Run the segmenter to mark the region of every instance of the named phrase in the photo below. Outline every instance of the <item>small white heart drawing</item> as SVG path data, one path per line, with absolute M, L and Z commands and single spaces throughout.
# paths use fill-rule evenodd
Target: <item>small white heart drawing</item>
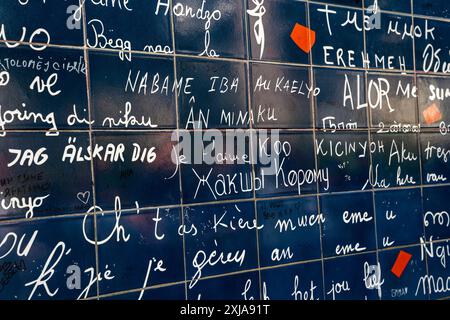
M 90 198 L 90 191 L 86 191 L 84 192 L 79 192 L 77 195 L 78 200 L 82 202 L 83 204 L 87 204 Z

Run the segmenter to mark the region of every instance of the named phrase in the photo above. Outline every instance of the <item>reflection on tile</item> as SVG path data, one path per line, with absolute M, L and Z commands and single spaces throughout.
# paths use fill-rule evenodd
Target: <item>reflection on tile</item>
M 383 279 L 378 266 L 375 252 L 365 254 L 351 256 L 335 258 L 324 261 L 325 296 L 327 300 L 378 300 L 380 293 Z
M 262 134 L 258 138 L 257 144 L 258 164 L 255 165 L 255 175 L 256 179 L 260 179 L 262 187 L 256 190 L 257 197 L 265 197 L 285 195 L 300 195 L 316 193 L 317 182 L 325 182 L 328 177 L 328 172 L 321 168 L 315 170 L 313 137 L 313 133 L 298 133 L 282 131 L 276 134 L 273 133 L 268 137 Z
M 280 300 L 323 300 L 322 263 L 320 262 L 307 263 L 272 269 L 262 270 L 261 275 L 263 295 L 263 299 Z
M 323 216 L 318 214 L 316 197 L 307 197 L 298 199 L 257 201 L 258 223 L 265 226 L 259 232 L 259 244 L 260 260 L 261 266 L 268 266 L 299 261 L 317 259 L 321 259 L 320 228 L 320 224 L 323 220 Z
M 108 266 L 115 279 L 100 283 L 100 294 L 103 294 L 158 285 L 164 283 L 170 283 L 184 280 L 183 255 L 182 237 L 177 233 L 181 223 L 180 209 L 169 209 L 159 208 L 155 210 L 126 213 L 119 212 L 101 215 L 97 217 L 97 234 L 99 261 L 100 266 Z
M 121 61 L 111 53 L 90 52 L 89 60 L 90 64 L 90 82 L 93 111 L 93 128 L 104 129 L 155 129 L 176 128 L 175 87 L 176 89 L 173 67 L 173 60 L 169 58 L 163 58 L 135 55 L 131 62 Z
M 83 52 L 78 50 L 48 48 L 41 52 L 34 51 L 26 46 L 14 49 L 0 46 L 0 66 L 9 72 L 9 80 L 7 85 L 0 85 L 1 130 L 18 129 L 28 129 L 54 131 L 60 129 L 88 129 L 88 111 L 86 81 L 86 67 Z M 48 88 L 42 85 L 47 83 L 54 83 Z M 75 115 L 80 119 L 86 119 L 86 121 L 77 121 Z M 13 119 L 12 123 L 9 119 Z
M 179 98 L 180 127 L 185 129 L 230 128 L 248 128 L 251 120 L 251 116 L 248 111 L 247 100 L 247 78 L 244 63 L 223 61 L 211 61 L 195 59 L 177 59 L 177 73 L 179 78 L 182 77 L 186 82 L 189 81 L 189 88 L 180 92 Z
M 296 67 L 254 63 L 251 66 L 251 75 L 252 109 L 254 120 L 253 128 L 312 128 L 311 99 L 317 94 L 318 90 L 312 87 L 309 80 L 309 69 L 305 67 Z
M 253 60 L 265 60 L 301 63 L 305 64 L 309 63 L 308 54 L 302 50 L 294 43 L 290 37 L 291 32 L 296 24 L 307 26 L 305 3 L 301 1 L 278 0 L 264 1 L 266 2 L 246 0 L 248 4 L 249 38 L 251 56 Z
M 190 280 L 189 289 L 197 285 L 199 279 L 209 276 L 257 268 L 257 254 L 256 233 L 260 226 L 255 219 L 254 205 L 251 201 L 233 204 L 220 204 L 188 207 L 184 207 L 184 221 L 185 229 L 190 231 L 185 237 L 187 279 Z
M 361 10 L 354 10 L 331 6 L 315 4 L 309 4 L 310 11 L 311 29 L 316 32 L 316 42 L 312 50 L 312 60 L 315 65 L 340 66 L 343 67 L 363 67 L 364 42 L 362 29 L 363 23 L 363 18 Z
M 380 19 L 381 28 L 372 28 L 366 32 L 366 42 L 367 50 L 370 54 L 370 56 L 373 61 L 370 65 L 370 69 L 401 70 L 414 70 L 413 53 L 413 41 L 412 37 L 402 34 L 404 30 L 410 28 L 412 22 L 411 17 L 394 15 L 395 14 L 382 13 Z
M 90 162 L 76 157 L 73 147 L 81 148 L 85 151 L 89 144 L 89 133 L 67 133 L 57 132 L 57 136 L 45 136 L 45 133 L 30 133 L 8 132 L 5 137 L 0 138 L 0 149 L 5 151 L 0 154 L 0 171 L 2 175 L 0 179 L 0 219 L 29 218 L 72 213 L 82 213 L 87 211 L 93 204 Z M 71 147 L 66 150 L 66 144 Z
M 337 129 L 351 129 L 367 127 L 367 106 L 365 90 L 365 81 L 364 74 L 361 72 L 343 70 L 314 68 L 314 76 L 315 86 L 320 88 L 321 92 L 315 99 L 316 111 L 316 127 L 334 132 Z
M 91 48 L 110 49 L 115 49 L 121 52 L 115 55 L 123 61 L 131 61 L 131 50 L 136 51 L 142 51 L 152 53 L 169 53 L 173 52 L 171 35 L 170 34 L 170 13 L 167 6 L 159 5 L 157 1 L 134 0 L 121 3 L 117 2 L 108 3 L 104 1 L 86 1 L 86 18 L 87 46 Z
M 421 193 L 419 188 L 415 189 L 394 190 L 375 193 L 375 203 L 378 245 L 379 249 L 394 246 L 398 246 L 419 243 L 420 239 L 423 235 L 423 221 L 421 197 Z
M 216 278 L 201 280 L 193 287 L 188 289 L 188 300 L 260 300 L 259 295 L 259 285 L 258 272 L 249 272 L 251 273 L 246 273 L 228 276 L 223 276 Z
M 6 31 L 7 36 L 6 39 L 11 40 L 44 44 L 71 45 L 82 46 L 83 42 L 83 32 L 80 20 L 79 0 L 39 1 L 30 1 L 22 0 L 20 1 L 8 1 L 8 4 L 3 3 L 0 13 L 0 20 Z M 36 48 L 42 49 L 42 45 L 35 45 Z
M 214 0 L 196 1 L 198 0 L 185 0 L 173 4 L 176 51 L 178 53 L 197 55 L 207 57 L 225 57 L 244 58 L 246 55 L 244 25 L 244 15 L 245 13 L 244 2 L 241 0 L 230 2 L 226 1 Z
M 18 300 L 83 299 L 97 295 L 94 225 L 94 216 L 89 216 L 84 219 L 80 217 L 74 217 L 56 218 L 18 223 L 4 224 L 0 226 L 0 238 L 2 243 L 0 261 L 2 272 L 1 271 L 0 299 L 11 300 Z
M 356 193 L 341 195 L 328 195 L 320 197 L 320 209 L 323 214 L 322 233 L 323 256 L 327 257 L 357 253 L 376 249 L 375 227 L 372 198 L 372 194 L 368 191 L 363 193 Z
M 381 299 L 386 300 L 411 300 L 415 299 L 426 300 L 428 299 L 428 294 L 418 290 L 418 286 L 415 284 L 419 284 L 421 277 L 426 277 L 426 267 L 425 260 L 421 258 L 421 252 L 419 247 L 409 247 L 401 250 L 413 256 L 403 271 L 400 277 L 398 277 L 391 272 L 391 269 L 395 263 L 400 250 L 398 249 L 382 251 L 379 254 L 380 265 L 382 269 L 382 275 L 384 282 L 382 286 L 382 294 Z
M 173 151 L 171 137 L 171 133 L 119 133 L 96 132 L 93 138 L 94 146 L 105 151 L 94 159 L 94 167 L 96 187 L 97 205 L 104 210 L 110 210 L 118 206 L 124 209 L 133 209 L 137 207 L 160 206 L 178 204 L 180 200 L 180 192 L 178 180 L 178 166 L 172 162 L 171 155 Z M 116 197 L 120 197 L 120 205 L 117 205 Z

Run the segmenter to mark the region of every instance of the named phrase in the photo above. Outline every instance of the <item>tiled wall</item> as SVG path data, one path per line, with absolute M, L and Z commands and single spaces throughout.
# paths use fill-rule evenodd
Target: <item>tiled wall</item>
M 0 3 L 0 107 L 0 239 L 0 299 L 436 299 L 450 297 L 448 262 L 450 231 L 449 140 L 446 127 L 450 120 L 450 41 L 450 3 L 446 0 L 377 1 L 381 9 L 380 28 L 363 28 L 363 17 L 372 0 L 299 1 L 285 0 L 179 0 L 168 6 L 168 0 L 96 1 L 90 0 L 26 1 L 10 0 Z M 261 164 L 174 164 L 171 157 L 178 135 L 196 136 L 200 117 L 208 118 L 208 129 L 220 129 L 229 140 L 225 129 L 280 129 L 280 142 L 289 149 L 277 175 L 265 175 Z M 316 42 L 309 54 L 301 50 L 289 37 L 296 22 L 315 31 Z M 390 271 L 401 249 L 413 256 L 399 278 Z M 134 157 L 136 143 L 156 159 Z M 244 147 L 262 152 L 264 145 L 251 141 Z M 189 6 L 194 14 L 203 6 L 200 16 L 189 17 Z M 266 150 L 274 151 L 274 141 L 269 140 Z M 437 87 L 442 89 L 436 99 L 431 96 Z M 300 185 L 292 180 L 307 179 Z

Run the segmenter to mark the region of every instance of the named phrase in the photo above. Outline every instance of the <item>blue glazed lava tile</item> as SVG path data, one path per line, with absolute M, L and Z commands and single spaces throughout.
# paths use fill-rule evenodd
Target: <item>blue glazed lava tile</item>
M 376 249 L 376 240 L 372 197 L 372 193 L 367 192 L 355 193 L 340 195 L 328 195 L 320 197 L 320 209 L 323 214 L 324 221 L 322 224 L 322 237 L 323 253 L 325 257 L 343 255 L 373 250 Z
M 377 264 L 376 253 L 365 253 L 346 257 L 342 257 L 330 259 L 324 261 L 324 268 L 325 296 L 326 300 L 378 300 L 381 289 L 378 289 L 382 280 L 382 275 Z
M 385 11 L 394 11 L 398 12 L 411 13 L 411 1 L 409 0 L 398 0 L 394 1 L 390 0 L 377 0 L 378 9 Z M 374 5 L 375 1 L 376 0 L 365 0 L 365 7 L 368 8 Z
M 377 227 L 378 247 L 381 248 L 419 243 L 419 238 L 423 236 L 423 221 L 421 197 L 420 189 L 414 189 L 396 190 L 375 192 L 375 204 Z
M 424 132 L 420 134 L 421 144 L 422 168 L 423 184 L 433 184 L 446 183 L 450 177 L 450 169 L 448 164 L 449 158 L 448 154 L 450 149 L 450 143 L 445 135 L 438 133 L 426 133 Z
M 414 81 L 414 77 L 408 75 L 369 73 L 368 78 L 368 95 L 367 99 L 370 107 L 372 126 L 384 131 L 388 130 L 390 125 L 418 125 L 417 115 L 416 98 L 413 94 L 415 86 Z
M 189 88 L 180 92 L 179 97 L 180 127 L 185 129 L 230 128 L 248 128 L 251 119 L 248 113 L 247 98 L 247 79 L 244 63 L 239 62 L 217 61 L 211 61 L 196 59 L 187 59 L 181 58 L 177 60 L 177 75 L 189 82 Z
M 364 74 L 361 72 L 342 70 L 319 68 L 314 68 L 314 77 L 315 87 L 320 88 L 321 92 L 315 99 L 316 119 L 316 127 L 326 130 L 334 131 L 340 124 L 344 124 L 344 128 L 356 128 L 367 127 L 367 113 Z
M 159 6 L 157 1 L 136 0 L 134 1 L 109 3 L 107 6 L 104 6 L 105 1 L 86 1 L 86 16 L 87 46 L 91 48 L 110 49 L 114 49 L 120 51 L 116 56 L 120 56 L 121 60 L 131 60 L 132 55 L 131 50 L 136 51 L 143 51 L 151 53 L 173 53 L 170 23 L 170 12 L 167 6 Z
M 74 149 L 68 149 L 65 154 L 65 147 L 71 141 L 76 143 L 73 145 L 84 150 L 89 146 L 89 133 L 64 133 L 58 132 L 58 136 L 47 136 L 43 133 L 8 132 L 0 141 L 0 149 L 5 151 L 0 155 L 0 170 L 2 174 L 0 181 L 0 198 L 2 204 L 0 208 L 0 219 L 27 218 L 73 213 L 79 213 L 86 212 L 93 204 L 92 191 L 92 182 L 89 161 L 77 161 Z M 34 159 L 38 161 L 39 165 L 30 159 L 30 153 L 24 155 L 26 150 L 31 150 Z
M 108 266 L 115 278 L 109 281 L 100 282 L 100 294 L 136 289 L 167 283 L 171 283 L 184 280 L 182 236 L 177 233 L 181 223 L 180 209 L 169 209 L 159 208 L 149 211 L 123 213 L 119 212 L 101 215 L 97 217 L 97 235 L 99 262 L 100 267 Z
M 336 4 L 348 6 L 358 7 L 358 8 L 362 7 L 363 1 L 361 0 L 316 0 L 319 2 L 323 2 L 331 4 Z
M 450 193 L 450 187 L 431 187 L 423 189 L 423 199 L 424 215 L 423 220 L 425 229 L 425 233 L 427 241 L 450 238 L 450 218 L 449 214 L 450 210 L 447 199 Z
M 258 272 L 250 272 L 241 274 L 201 280 L 193 287 L 188 290 L 188 300 L 259 300 L 259 281 Z
M 372 142 L 376 145 L 372 154 L 372 176 L 369 183 L 376 188 L 400 187 L 420 184 L 420 172 L 417 134 L 372 134 Z
M 190 282 L 189 289 L 195 287 L 199 279 L 209 276 L 257 268 L 257 254 L 256 233 L 260 225 L 256 223 L 254 204 L 249 202 L 184 207 L 184 228 L 190 232 L 185 235 L 186 265 L 187 277 Z
M 319 183 L 320 192 L 331 192 L 355 190 L 362 190 L 366 184 L 369 178 L 369 156 L 367 146 L 368 133 L 362 132 L 337 132 L 335 133 L 320 133 L 316 135 L 317 154 L 318 166 L 324 170 L 328 169 L 328 179 Z
M 139 55 L 135 55 L 131 61 L 121 61 L 110 53 L 90 52 L 90 86 L 93 110 L 93 127 L 100 129 L 155 129 L 176 128 L 175 85 L 172 59 Z
M 437 252 L 442 252 L 448 249 L 450 245 L 449 240 L 439 243 L 434 243 L 434 256 L 427 255 L 428 275 L 421 277 L 417 283 L 416 291 L 418 295 L 423 295 L 430 294 L 430 298 L 433 300 L 444 298 L 448 298 L 448 292 L 449 290 L 447 285 L 449 277 L 449 267 L 447 259 L 442 257 L 442 253 L 438 256 Z
M 175 2 L 173 8 L 173 14 L 175 33 L 176 53 L 197 55 L 207 57 L 223 57 L 244 58 L 246 55 L 244 19 L 245 9 L 243 0 L 230 2 L 217 0 L 206 0 L 202 1 L 192 0 L 187 0 L 180 2 Z
M 261 279 L 262 283 L 263 299 L 280 300 L 323 300 L 322 263 L 318 262 L 307 263 L 271 269 L 268 269 L 261 271 Z
M 129 292 L 129 293 L 110 296 L 99 298 L 102 300 L 163 300 L 167 300 L 171 301 L 176 300 L 185 300 L 185 284 L 179 285 L 174 285 L 148 289 L 143 291 L 139 291 Z
M 422 0 L 418 1 L 414 1 L 414 14 L 421 15 L 441 17 L 446 18 L 450 18 L 450 6 L 448 1 L 444 0 Z
M 250 162 L 250 142 L 251 136 L 248 131 L 219 131 L 217 130 L 203 131 L 198 130 L 194 132 L 180 131 L 182 151 L 180 150 L 179 157 L 182 179 L 183 201 L 186 203 L 194 203 L 224 200 L 248 198 L 253 196 L 253 180 Z
M 381 300 L 411 300 L 415 299 L 426 300 L 428 299 L 428 294 L 417 290 L 417 285 L 420 281 L 420 278 L 427 275 L 425 260 L 421 258 L 420 247 L 416 246 L 402 249 L 402 250 L 397 249 L 380 251 L 379 254 L 380 265 L 382 269 L 382 277 L 384 281 L 382 288 Z M 412 257 L 400 277 L 398 277 L 390 271 L 396 261 L 398 255 L 401 250 L 413 256 Z
M 450 81 L 448 77 L 444 77 L 436 76 L 432 77 L 428 76 L 417 76 L 418 98 L 419 120 L 422 127 L 430 127 L 434 128 L 441 127 L 442 123 L 445 130 L 446 128 L 446 124 L 450 123 L 450 112 L 447 101 L 448 101 L 450 95 L 449 84 L 450 86 Z
M 316 42 L 312 50 L 312 60 L 315 65 L 340 66 L 343 67 L 363 67 L 364 42 L 362 29 L 363 25 L 363 18 L 361 10 L 355 10 L 319 4 L 309 4 L 310 11 L 311 29 L 316 32 Z M 328 20 L 327 14 L 326 10 L 328 10 Z M 352 23 L 347 22 L 352 21 Z
M 251 63 L 251 77 L 252 109 L 254 120 L 253 128 L 312 128 L 312 122 L 311 101 L 316 91 L 311 86 L 309 79 L 309 69 L 305 67 L 296 67 L 255 63 Z
M 414 23 L 415 27 L 417 30 L 415 44 L 416 67 L 417 71 L 448 73 L 449 68 L 448 66 L 450 45 L 448 41 L 448 35 L 450 31 L 450 26 L 448 22 L 444 22 L 427 19 L 414 18 Z M 447 2 L 449 16 L 450 18 L 450 7 Z
M 291 62 L 309 64 L 309 55 L 297 46 L 290 36 L 295 25 L 298 24 L 307 26 L 306 12 L 305 3 L 301 1 L 275 0 L 267 1 L 254 1 L 247 0 L 248 5 L 248 28 L 251 56 L 253 60 L 267 60 L 274 61 Z
M 101 157 L 95 157 L 94 164 L 97 204 L 102 210 L 110 210 L 117 206 L 115 202 L 116 197 L 120 197 L 120 206 L 124 209 L 135 209 L 138 203 L 139 207 L 160 206 L 180 203 L 180 192 L 177 165 L 172 162 L 171 154 L 173 150 L 170 133 L 126 133 L 96 132 L 93 138 L 93 144 L 105 152 L 100 153 Z M 110 150 L 109 154 L 106 150 Z
M 267 141 L 265 135 L 259 135 L 257 146 L 258 162 L 255 166 L 255 176 L 261 180 L 262 187 L 258 189 L 259 185 L 254 184 L 257 188 L 256 193 L 258 197 L 265 197 L 285 195 L 299 195 L 316 193 L 318 180 L 323 181 L 326 173 L 323 171 L 316 175 L 314 156 L 313 133 L 297 133 L 282 131 L 276 135 L 272 133 Z
M 30 221 L 25 225 L 21 223 L 12 223 L 0 225 L 0 237 L 2 245 L 0 256 L 0 267 L 1 271 L 0 300 L 37 300 L 62 299 L 66 300 L 83 299 L 97 295 L 94 225 L 94 217 L 91 215 L 84 218 L 80 216 L 48 219 Z M 23 252 L 19 256 L 18 252 Z
M 260 260 L 261 266 L 268 266 L 299 261 L 305 260 L 320 259 L 321 255 L 320 234 L 320 222 L 323 216 L 318 214 L 317 205 L 316 197 L 304 197 L 306 198 L 281 200 L 257 201 L 258 223 L 265 226 L 259 230 L 259 244 Z
M 26 47 L 14 48 L 15 49 L 0 46 L 0 72 L 8 72 L 9 80 L 4 86 L 0 86 L 0 102 L 2 114 L 1 129 L 35 129 L 53 131 L 60 129 L 88 129 L 88 123 L 76 121 L 74 115 L 78 115 L 79 119 L 84 118 L 88 120 L 88 111 L 84 53 L 80 50 L 47 48 L 44 52 L 36 52 Z M 46 88 L 46 83 L 53 84 L 50 88 Z M 17 118 L 23 118 L 20 122 Z
M 42 44 L 51 43 L 49 44 L 83 46 L 83 34 L 81 10 L 79 8 L 79 0 L 39 1 L 24 1 L 8 0 L 2 2 L 0 13 L 0 20 L 4 26 L 6 35 L 6 40 L 13 40 L 17 41 L 39 43 L 34 45 L 37 49 L 42 49 Z
M 380 24 L 380 28 L 374 27 L 366 31 L 366 48 L 371 62 L 369 67 L 372 69 L 397 70 L 414 70 L 413 53 L 413 41 L 412 37 L 403 34 L 404 30 L 410 28 L 412 22 L 411 17 L 394 15 L 389 13 L 381 13 Z

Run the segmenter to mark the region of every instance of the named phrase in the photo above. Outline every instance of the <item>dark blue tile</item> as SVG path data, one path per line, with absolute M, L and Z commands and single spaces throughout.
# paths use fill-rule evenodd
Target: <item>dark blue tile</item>
M 394 190 L 375 193 L 375 199 L 377 227 L 378 247 L 381 248 L 419 243 L 419 238 L 423 236 L 423 221 L 421 197 L 420 189 L 406 189 L 404 190 Z
M 123 213 L 119 210 L 114 213 L 106 214 L 97 217 L 97 235 L 99 262 L 100 268 L 107 265 L 115 277 L 109 282 L 100 282 L 100 294 L 136 289 L 167 283 L 183 281 L 184 277 L 182 236 L 177 233 L 181 223 L 181 214 L 179 209 L 167 209 L 161 208 L 149 211 Z
M 316 197 L 306 197 L 304 198 L 296 199 L 261 201 L 257 201 L 258 220 L 259 224 L 264 226 L 259 232 L 259 244 L 260 260 L 261 266 L 268 266 L 299 261 L 317 259 L 321 259 L 320 228 L 320 223 L 324 216 L 318 213 Z
M 94 160 L 94 168 L 97 200 L 96 204 L 104 210 L 114 209 L 116 197 L 120 197 L 122 209 L 136 208 L 138 202 L 139 207 L 156 206 L 179 204 L 180 200 L 180 194 L 178 174 L 178 168 L 171 158 L 173 144 L 170 133 L 119 133 L 95 132 L 93 139 L 94 146 L 103 151 Z
M 380 270 L 375 253 L 367 253 L 345 257 L 335 258 L 324 261 L 325 296 L 327 300 L 377 300 L 381 294 L 383 275 Z
M 438 127 L 443 129 L 445 133 L 448 129 L 448 125 L 450 122 L 450 110 L 448 110 L 448 101 L 450 98 L 450 81 L 448 77 L 441 77 L 437 76 L 433 77 L 427 76 L 417 76 L 419 120 L 422 127 L 431 127 L 435 128 Z
M 450 238 L 450 210 L 447 199 L 448 199 L 450 192 L 450 187 L 432 187 L 423 189 L 423 199 L 424 215 L 423 219 L 425 228 L 425 234 L 428 241 L 439 239 L 445 239 Z
M 259 135 L 257 145 L 258 162 L 255 166 L 255 174 L 256 178 L 260 179 L 262 187 L 256 190 L 257 197 L 262 197 L 286 195 L 299 195 L 317 193 L 317 182 L 325 182 L 329 178 L 328 171 L 321 168 L 317 171 L 315 167 L 313 137 L 312 133 L 277 132 L 276 135 L 273 131 L 266 141 L 265 135 Z M 270 160 L 269 164 L 265 163 Z
M 312 128 L 312 123 L 311 100 L 321 90 L 312 88 L 309 79 L 309 69 L 305 67 L 296 67 L 256 63 L 251 63 L 251 75 L 252 109 L 254 120 L 253 128 Z
M 185 300 L 185 284 L 168 286 L 149 289 L 143 291 L 139 291 L 122 294 L 116 295 L 100 298 L 102 300 L 170 300 L 168 301 L 177 300 Z
M 450 18 L 450 6 L 448 0 L 414 0 L 414 13 L 418 15 L 427 15 L 446 18 Z
M 427 254 L 428 275 L 425 275 L 420 278 L 415 289 L 416 295 L 423 295 L 430 294 L 430 298 L 434 300 L 442 298 L 448 298 L 450 290 L 449 283 L 450 281 L 448 260 L 449 256 L 450 244 L 449 240 L 437 243 L 433 243 L 433 248 L 429 244 L 427 249 L 434 254 Z
M 367 187 L 382 188 L 396 187 L 418 185 L 420 184 L 420 171 L 417 134 L 374 134 L 371 136 L 372 140 L 371 150 L 372 156 L 372 173 L 367 185 Z
M 88 110 L 84 54 L 82 50 L 59 49 L 49 48 L 42 52 L 37 52 L 24 47 L 12 49 L 0 46 L 0 69 L 3 74 L 1 79 L 10 79 L 0 87 L 0 101 L 2 116 L 0 123 L 0 129 L 33 129 L 46 130 L 50 133 L 59 129 L 88 129 Z M 86 119 L 86 121 L 76 121 L 75 115 L 80 119 Z M 45 87 L 47 83 L 52 84 L 49 88 Z
M 114 129 L 143 129 L 176 128 L 175 86 L 173 60 L 169 58 L 161 58 L 139 55 L 134 56 L 132 61 L 121 61 L 110 53 L 90 52 L 89 60 L 90 64 L 90 82 L 93 113 L 93 128 Z
M 0 149 L 5 151 L 1 156 L 0 167 L 2 174 L 0 181 L 0 195 L 1 199 L 0 212 L 1 219 L 28 218 L 52 215 L 85 212 L 93 204 L 90 161 L 77 161 L 76 151 L 69 146 L 85 150 L 89 145 L 89 133 L 61 133 L 57 136 L 46 137 L 44 133 L 27 133 L 9 132 L 0 139 Z
M 417 129 L 418 120 L 417 120 L 416 97 L 415 85 L 413 76 L 406 75 L 369 73 L 368 78 L 368 98 L 367 98 L 371 113 L 372 126 L 378 128 L 380 132 L 388 132 L 397 128 Z
M 5 31 L 6 39 L 2 37 L 3 40 L 11 40 L 44 44 L 48 43 L 62 45 L 75 45 L 82 46 L 83 42 L 82 17 L 79 7 L 79 0 L 61 0 L 59 1 L 10 1 L 2 3 L 0 13 L 0 20 Z M 39 50 L 43 45 L 35 45 Z
M 320 192 L 331 192 L 355 190 L 361 190 L 367 182 L 369 178 L 369 163 L 368 134 L 365 132 L 359 132 L 349 133 L 338 132 L 331 134 L 320 133 L 316 135 L 317 155 L 319 169 L 320 168 L 329 170 L 329 181 L 319 182 Z
M 182 77 L 185 81 L 189 81 L 189 88 L 180 92 L 179 99 L 180 127 L 185 129 L 230 128 L 248 128 L 251 120 L 251 117 L 248 111 L 247 96 L 247 77 L 244 63 L 223 61 L 213 61 L 194 59 L 187 59 L 181 58 L 177 60 L 177 73 L 179 78 Z
M 349 129 L 367 127 L 367 106 L 365 90 L 365 80 L 364 73 L 353 71 L 318 68 L 314 68 L 314 77 L 315 87 L 320 88 L 321 92 L 315 99 L 316 117 L 316 127 L 333 132 L 337 129 Z
M 198 130 L 193 133 L 184 131 L 180 132 L 182 138 L 179 156 L 181 167 L 183 198 L 185 203 L 192 203 L 234 199 L 248 198 L 253 196 L 253 187 L 254 183 L 250 163 L 250 140 L 252 136 L 248 130 L 244 131 L 200 131 Z
M 446 136 L 436 132 L 436 133 L 420 133 L 421 145 L 422 167 L 423 184 L 431 184 L 446 183 L 450 177 L 450 169 L 448 162 L 450 159 L 450 142 Z
M 258 272 L 249 272 L 251 273 L 246 273 L 229 276 L 200 280 L 196 285 L 188 290 L 188 300 L 259 300 L 259 283 Z
M 398 277 L 391 272 L 391 268 L 393 267 L 398 255 L 400 251 L 399 249 L 388 250 L 379 252 L 380 265 L 382 269 L 382 275 L 384 282 L 382 286 L 382 291 L 381 300 L 412 300 L 414 299 L 427 300 L 429 295 L 417 290 L 417 285 L 420 281 L 420 278 L 427 275 L 425 260 L 421 258 L 420 247 L 412 247 L 403 249 L 401 250 L 412 255 L 411 259 L 402 273 L 401 277 Z
M 0 253 L 1 274 L 0 287 L 0 299 L 10 300 L 43 299 L 81 299 L 97 295 L 95 251 L 94 242 L 90 243 L 86 240 L 94 239 L 94 219 L 92 215 L 85 218 L 81 217 L 70 217 L 30 221 L 26 224 L 18 223 L 4 224 L 0 226 L 0 238 L 2 243 Z M 11 266 L 12 272 L 4 272 Z
M 411 17 L 394 15 L 395 14 L 382 13 L 380 19 L 380 28 L 372 28 L 366 31 L 366 49 L 371 62 L 369 67 L 372 69 L 397 70 L 414 70 L 413 53 L 413 41 L 412 36 L 404 35 L 404 30 L 410 30 L 412 22 Z
M 249 37 L 251 56 L 253 60 L 265 60 L 289 62 L 309 64 L 309 55 L 298 47 L 289 36 L 297 23 L 304 26 L 307 26 L 306 12 L 305 3 L 300 1 L 277 0 L 265 1 L 253 1 L 247 0 L 248 5 Z
M 312 60 L 315 65 L 322 65 L 348 67 L 363 67 L 364 40 L 363 35 L 363 15 L 361 10 L 346 9 L 327 5 L 310 4 L 310 17 L 311 29 L 316 32 L 316 42 L 312 50 Z
M 411 0 L 398 0 L 394 1 L 390 0 L 377 0 L 378 9 L 385 11 L 395 11 L 400 12 L 411 13 Z M 365 7 L 367 8 L 374 5 L 375 1 L 376 0 L 366 0 L 365 3 Z
M 414 23 L 416 31 L 415 49 L 416 63 L 416 69 L 425 72 L 433 72 L 450 73 L 450 56 L 449 54 L 450 46 L 448 39 L 448 35 L 450 31 L 450 23 L 425 19 L 415 18 Z M 450 9 L 449 11 L 449 18 L 450 16 Z M 446 5 L 450 8 L 449 4 Z
M 355 193 L 339 195 L 328 195 L 320 197 L 320 209 L 323 214 L 322 233 L 322 239 L 323 253 L 325 257 L 343 255 L 373 250 L 376 249 L 375 228 L 372 195 L 371 191 L 362 193 Z
M 361 0 L 316 0 L 319 2 L 323 2 L 332 4 L 336 4 L 341 5 L 358 7 L 358 8 L 362 7 L 363 1 Z
M 261 270 L 262 291 L 264 301 L 268 299 L 275 300 L 323 300 L 322 264 L 321 261 L 317 262 L 301 264 L 271 269 Z M 281 279 L 283 283 L 279 283 Z
M 181 2 L 175 2 L 173 8 L 176 50 L 177 53 L 190 54 L 208 57 L 227 57 L 244 58 L 246 55 L 244 19 L 245 9 L 243 0 L 234 1 L 233 3 L 216 0 L 203 1 L 191 0 L 185 0 Z
M 190 280 L 189 289 L 197 285 L 199 279 L 209 276 L 252 269 L 257 267 L 257 255 L 256 232 L 260 226 L 255 219 L 254 203 L 249 202 L 234 204 L 220 204 L 190 207 L 184 208 L 184 218 L 186 261 L 187 278 Z
M 170 23 L 170 14 L 167 6 L 160 6 L 158 9 L 158 2 L 154 1 L 149 2 L 144 0 L 136 0 L 126 2 L 110 2 L 105 6 L 106 1 L 86 1 L 86 14 L 87 46 L 91 48 L 110 49 L 114 49 L 120 51 L 116 55 L 122 60 L 126 60 L 130 61 L 132 57 L 131 51 L 143 51 L 153 53 L 173 53 Z

